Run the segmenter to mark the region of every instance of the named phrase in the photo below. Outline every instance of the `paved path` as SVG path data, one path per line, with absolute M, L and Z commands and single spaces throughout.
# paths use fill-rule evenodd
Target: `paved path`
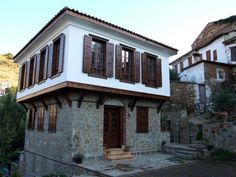
M 236 161 L 221 162 L 205 161 L 198 161 L 200 162 L 195 162 L 190 164 L 186 164 L 168 168 L 152 171 L 140 173 L 136 175 L 131 175 L 128 177 L 236 177 Z

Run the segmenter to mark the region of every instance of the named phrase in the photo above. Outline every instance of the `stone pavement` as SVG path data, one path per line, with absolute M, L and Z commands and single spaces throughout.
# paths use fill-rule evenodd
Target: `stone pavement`
M 92 170 L 104 175 L 116 177 L 117 176 L 122 176 L 133 175 L 139 173 L 150 171 L 170 167 L 181 164 L 185 164 L 190 163 L 195 161 L 189 160 L 177 159 L 172 155 L 161 153 L 154 153 L 156 154 L 134 156 L 136 157 L 135 158 L 131 160 L 121 160 L 109 161 L 105 160 L 97 161 L 86 161 L 81 165 L 80 166 L 86 169 Z M 80 177 L 87 177 L 84 175 L 80 175 Z

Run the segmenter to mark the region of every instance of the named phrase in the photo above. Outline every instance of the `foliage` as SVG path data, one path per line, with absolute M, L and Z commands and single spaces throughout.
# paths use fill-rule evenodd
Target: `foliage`
M 227 18 L 218 20 L 219 21 L 215 21 L 214 24 L 223 24 L 232 23 L 236 22 L 236 16 L 234 15 L 235 16 L 231 16 Z
M 211 99 L 214 105 L 214 109 L 217 111 L 224 111 L 231 112 L 233 110 L 236 105 L 236 94 L 235 89 L 231 86 L 227 84 L 219 84 L 215 83 L 212 87 L 213 89 Z
M 16 103 L 15 95 L 11 93 L 7 94 L 7 95 L 0 97 L 0 166 L 5 166 L 9 161 L 14 160 L 17 158 L 19 150 L 23 150 L 22 149 L 24 145 L 24 138 L 25 116 L 25 112 L 22 106 Z
M 51 174 L 49 175 L 45 175 L 41 177 L 69 177 L 67 175 L 63 174 Z
M 3 54 L 3 56 L 10 60 L 14 59 L 13 58 L 13 54 L 11 53 L 5 53 L 7 54 Z
M 170 80 L 173 81 L 179 81 L 180 79 L 179 74 L 173 69 L 169 69 Z
M 202 132 L 198 132 L 196 138 L 197 141 L 203 140 L 203 133 Z
M 211 157 L 215 160 L 220 160 L 224 161 L 227 160 L 231 160 L 236 159 L 236 154 L 227 150 L 221 149 L 217 149 L 211 152 Z

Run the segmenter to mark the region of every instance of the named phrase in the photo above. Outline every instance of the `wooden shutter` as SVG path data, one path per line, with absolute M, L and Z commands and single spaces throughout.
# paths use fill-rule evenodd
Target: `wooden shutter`
M 148 133 L 149 126 L 148 113 L 148 108 L 146 107 L 137 107 L 136 112 L 136 132 L 139 133 Z
M 25 89 L 27 84 L 27 75 L 28 71 L 27 73 L 28 69 L 28 62 L 26 62 L 24 63 L 25 67 L 24 71 L 25 69 L 23 79 L 23 84 L 22 89 Z
M 52 77 L 52 67 L 53 53 L 53 44 L 54 43 L 50 44 L 49 48 L 49 52 L 48 65 L 48 76 L 49 78 Z
M 147 58 L 147 54 L 143 53 L 142 54 L 142 83 L 145 84 L 147 83 L 148 72 L 147 71 L 148 65 Z
M 30 62 L 31 61 L 27 62 L 26 67 L 26 82 L 25 87 L 28 88 L 29 86 L 29 82 L 30 68 Z
M 230 48 L 231 50 L 231 61 L 236 61 L 236 46 Z
M 113 77 L 113 65 L 114 57 L 113 59 L 114 53 L 114 44 L 107 42 L 106 45 L 106 76 L 110 78 Z
M 183 61 L 181 61 L 180 64 L 180 72 L 184 71 L 183 70 Z
M 61 34 L 60 38 L 60 42 L 59 57 L 59 67 L 58 72 L 61 73 L 63 72 L 64 62 L 64 55 L 65 41 L 65 35 L 63 34 Z
M 48 63 L 49 53 L 49 46 L 47 45 L 45 49 L 45 53 L 44 66 L 44 75 L 43 80 L 46 80 L 47 78 Z
M 21 84 L 21 79 L 22 81 L 21 75 L 22 77 L 21 73 L 22 75 L 22 66 L 19 67 L 18 81 L 18 85 L 17 90 L 20 91 L 21 89 L 20 90 Z
M 118 45 L 116 45 L 116 79 L 120 79 L 121 77 L 121 68 L 122 54 L 122 47 Z
M 83 56 L 84 54 L 83 61 L 83 72 L 86 73 L 91 73 L 91 67 L 92 53 L 91 49 L 92 45 L 92 37 L 90 36 L 85 35 L 84 38 L 84 51 L 82 52 L 84 52 Z
M 217 61 L 217 50 L 214 50 L 213 53 L 213 57 L 214 61 Z
M 192 64 L 192 57 L 188 57 L 188 66 L 191 66 Z
M 39 77 L 40 63 L 40 53 L 36 55 L 35 63 L 36 63 L 35 77 L 35 83 L 38 83 L 39 81 Z
M 211 61 L 211 50 L 208 50 L 206 53 L 206 57 L 208 61 Z
M 140 81 L 140 52 L 136 51 L 134 51 L 134 81 L 137 83 L 141 82 Z
M 156 61 L 156 63 L 157 67 L 156 65 L 157 70 L 157 74 L 156 72 L 157 75 L 156 77 L 157 79 L 157 87 L 162 87 L 162 72 L 161 59 L 157 58 Z

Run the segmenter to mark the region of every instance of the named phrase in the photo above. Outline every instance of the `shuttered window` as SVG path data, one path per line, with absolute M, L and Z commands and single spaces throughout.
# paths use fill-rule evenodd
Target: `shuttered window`
M 146 86 L 155 87 L 162 87 L 162 74 L 161 59 L 157 58 L 156 56 L 144 53 L 142 55 L 142 83 L 146 85 Z
M 190 57 L 192 56 L 188 57 L 188 66 L 191 66 L 192 64 L 192 57 Z
M 122 53 L 121 57 L 122 55 L 121 64 L 121 78 L 122 80 L 133 81 L 133 74 L 134 76 L 133 69 L 133 50 L 129 50 L 129 49 L 123 47 L 122 49 Z
M 38 74 L 38 82 L 40 82 L 46 79 L 47 77 L 47 69 L 48 53 L 48 46 L 45 47 L 45 48 L 40 51 L 40 57 L 38 65 L 39 69 L 37 70 Z
M 236 61 L 236 46 L 230 48 L 231 50 L 231 61 Z
M 214 50 L 213 53 L 213 57 L 214 61 L 217 61 L 217 50 Z
M 52 77 L 57 75 L 63 72 L 64 56 L 65 37 L 65 36 L 66 35 L 62 34 L 60 36 L 56 38 L 50 46 L 49 51 L 48 69 L 48 77 Z
M 136 132 L 139 133 L 148 133 L 149 125 L 148 112 L 148 108 L 146 107 L 137 107 L 136 116 Z
M 211 50 L 208 50 L 206 53 L 206 57 L 208 61 L 211 61 Z
M 39 107 L 38 110 L 38 115 L 37 130 L 39 131 L 43 131 L 44 129 L 44 107 Z
M 35 121 L 35 110 L 33 109 L 28 109 L 27 116 L 27 129 L 32 130 L 34 129 Z
M 57 106 L 55 103 L 54 105 L 50 105 L 49 114 L 49 118 L 48 131 L 51 132 L 56 132 L 57 115 Z
M 100 38 L 100 37 L 93 36 L 89 36 L 85 35 L 84 38 L 84 50 L 83 69 L 83 73 L 87 73 L 91 76 L 106 77 L 113 77 L 113 62 L 114 46 L 113 44 L 108 42 L 108 40 Z
M 181 61 L 180 64 L 180 72 L 182 72 L 184 68 L 183 65 L 183 61 Z
M 28 82 L 27 87 L 32 87 L 30 86 L 34 85 L 35 81 L 35 76 L 36 62 L 36 56 L 37 55 L 33 56 L 30 60 L 28 64 L 28 74 L 27 72 L 28 76 Z
M 27 66 L 27 62 L 23 64 L 19 69 L 19 74 L 18 78 L 19 76 L 18 83 L 18 91 L 20 91 L 24 89 L 26 84 L 26 76 Z

